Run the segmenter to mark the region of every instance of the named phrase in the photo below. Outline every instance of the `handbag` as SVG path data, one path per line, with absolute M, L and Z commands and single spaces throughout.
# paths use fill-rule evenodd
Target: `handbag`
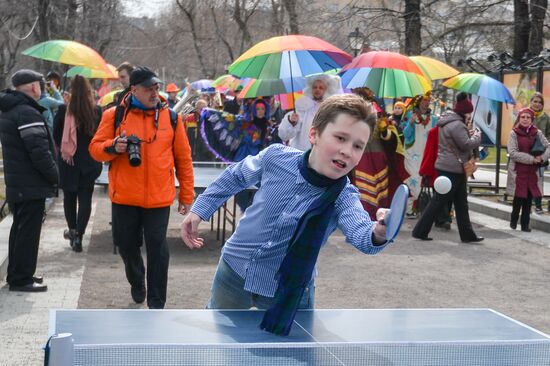
M 533 146 L 531 148 L 530 153 L 531 155 L 536 157 L 542 155 L 545 151 L 546 150 L 544 145 L 542 143 L 538 135 L 537 135 L 534 142 Z
M 453 144 L 448 142 L 450 148 L 456 156 L 459 162 L 462 164 L 463 168 L 466 178 L 473 177 L 473 173 L 477 170 L 477 166 L 475 158 L 472 157 L 472 158 L 465 162 L 463 162 L 456 148 Z M 443 134 L 447 140 L 448 141 L 448 137 L 445 133 L 445 129 L 443 129 Z
M 427 176 L 423 176 L 422 179 L 421 190 L 417 199 L 416 204 L 416 208 L 419 213 L 422 213 L 428 205 L 431 199 L 432 195 L 431 189 L 428 182 Z
M 463 166 L 466 177 L 468 177 L 472 176 L 475 171 L 477 170 L 477 166 L 476 162 L 474 158 L 471 158 L 470 160 L 464 163 L 463 162 Z

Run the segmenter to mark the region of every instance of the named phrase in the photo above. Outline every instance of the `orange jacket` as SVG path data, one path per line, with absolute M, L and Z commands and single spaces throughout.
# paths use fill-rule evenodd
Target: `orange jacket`
M 174 167 L 176 167 L 176 175 L 180 184 L 179 197 L 179 202 L 183 204 L 192 204 L 194 197 L 194 179 L 190 145 L 182 122 L 179 116 L 175 130 L 171 126 L 169 110 L 165 107 L 160 110 L 157 130 L 154 125 L 155 110 L 145 111 L 132 107 L 115 132 L 114 124 L 115 106 L 105 111 L 97 131 L 89 146 L 89 151 L 94 160 L 111 162 L 109 173 L 109 193 L 112 203 L 150 208 L 166 207 L 172 204 L 176 195 L 174 175 Z M 127 153 L 119 154 L 111 152 L 115 137 L 120 135 L 124 131 L 128 137 L 133 134 L 141 139 L 141 154 L 142 162 L 140 166 L 134 168 L 130 165 Z

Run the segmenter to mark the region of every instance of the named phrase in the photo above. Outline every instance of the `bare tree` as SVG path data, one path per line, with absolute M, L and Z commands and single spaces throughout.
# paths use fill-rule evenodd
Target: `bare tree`
M 48 18 L 49 20 L 49 10 L 50 0 L 38 0 L 38 26 L 37 39 L 41 42 L 45 41 L 50 39 L 49 23 Z
M 417 55 L 421 53 L 421 32 L 422 24 L 420 10 L 421 0 L 405 0 L 405 11 L 403 15 L 405 23 L 405 54 L 410 55 Z
M 250 18 L 254 13 L 260 1 L 260 0 L 249 1 L 245 0 L 234 0 L 233 14 L 233 18 L 238 26 L 241 34 L 240 35 L 241 42 L 240 43 L 239 53 L 243 52 L 245 48 L 249 48 L 252 42 L 252 38 L 249 30 L 248 25 Z
M 517 60 L 521 60 L 522 58 L 528 50 L 530 29 L 529 10 L 529 5 L 527 0 L 514 0 L 514 38 L 513 57 Z
M 196 19 L 198 15 L 197 7 L 198 7 L 196 0 L 176 0 L 176 3 L 182 14 L 185 16 L 189 26 L 192 37 L 194 49 L 200 65 L 201 69 L 203 75 L 211 75 L 211 72 L 206 67 L 205 59 L 203 53 L 202 44 L 202 40 L 198 31 L 198 27 L 196 23 Z
M 212 3 L 210 6 L 210 13 L 212 17 L 214 24 L 215 31 L 217 36 L 222 43 L 226 49 L 228 53 L 230 61 L 233 61 L 235 58 L 235 54 L 232 46 L 228 38 L 229 34 L 225 32 L 227 29 L 221 25 L 218 19 L 217 10 Z M 223 9 L 227 9 L 227 1 L 224 1 Z M 223 15 L 221 18 L 223 19 Z
M 272 34 L 276 35 L 280 35 L 284 34 L 284 24 L 285 14 L 282 2 L 278 0 L 271 0 L 271 30 Z
M 531 25 L 529 39 L 529 44 L 528 48 L 529 54 L 534 56 L 539 54 L 542 50 L 543 46 L 543 32 L 544 22 L 546 15 L 548 4 L 548 0 L 531 0 L 530 5 Z
M 282 0 L 283 4 L 285 8 L 289 18 L 289 22 L 290 32 L 292 34 L 299 34 L 300 32 L 298 19 L 297 6 L 297 0 Z

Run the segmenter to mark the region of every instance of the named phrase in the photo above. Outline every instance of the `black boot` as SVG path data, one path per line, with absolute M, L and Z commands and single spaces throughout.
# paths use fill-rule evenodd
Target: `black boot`
M 82 234 L 75 233 L 75 237 L 74 239 L 72 249 L 73 247 L 73 251 L 78 252 L 82 252 Z
M 69 244 L 72 249 L 74 245 L 74 241 L 76 237 L 76 229 L 65 229 L 63 235 L 66 240 L 69 240 Z

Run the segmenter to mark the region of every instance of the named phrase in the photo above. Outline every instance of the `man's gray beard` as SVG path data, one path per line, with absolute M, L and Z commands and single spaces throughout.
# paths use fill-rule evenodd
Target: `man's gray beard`
M 313 95 L 313 100 L 317 102 L 321 102 L 323 101 L 323 97 L 318 98 L 314 96 Z

